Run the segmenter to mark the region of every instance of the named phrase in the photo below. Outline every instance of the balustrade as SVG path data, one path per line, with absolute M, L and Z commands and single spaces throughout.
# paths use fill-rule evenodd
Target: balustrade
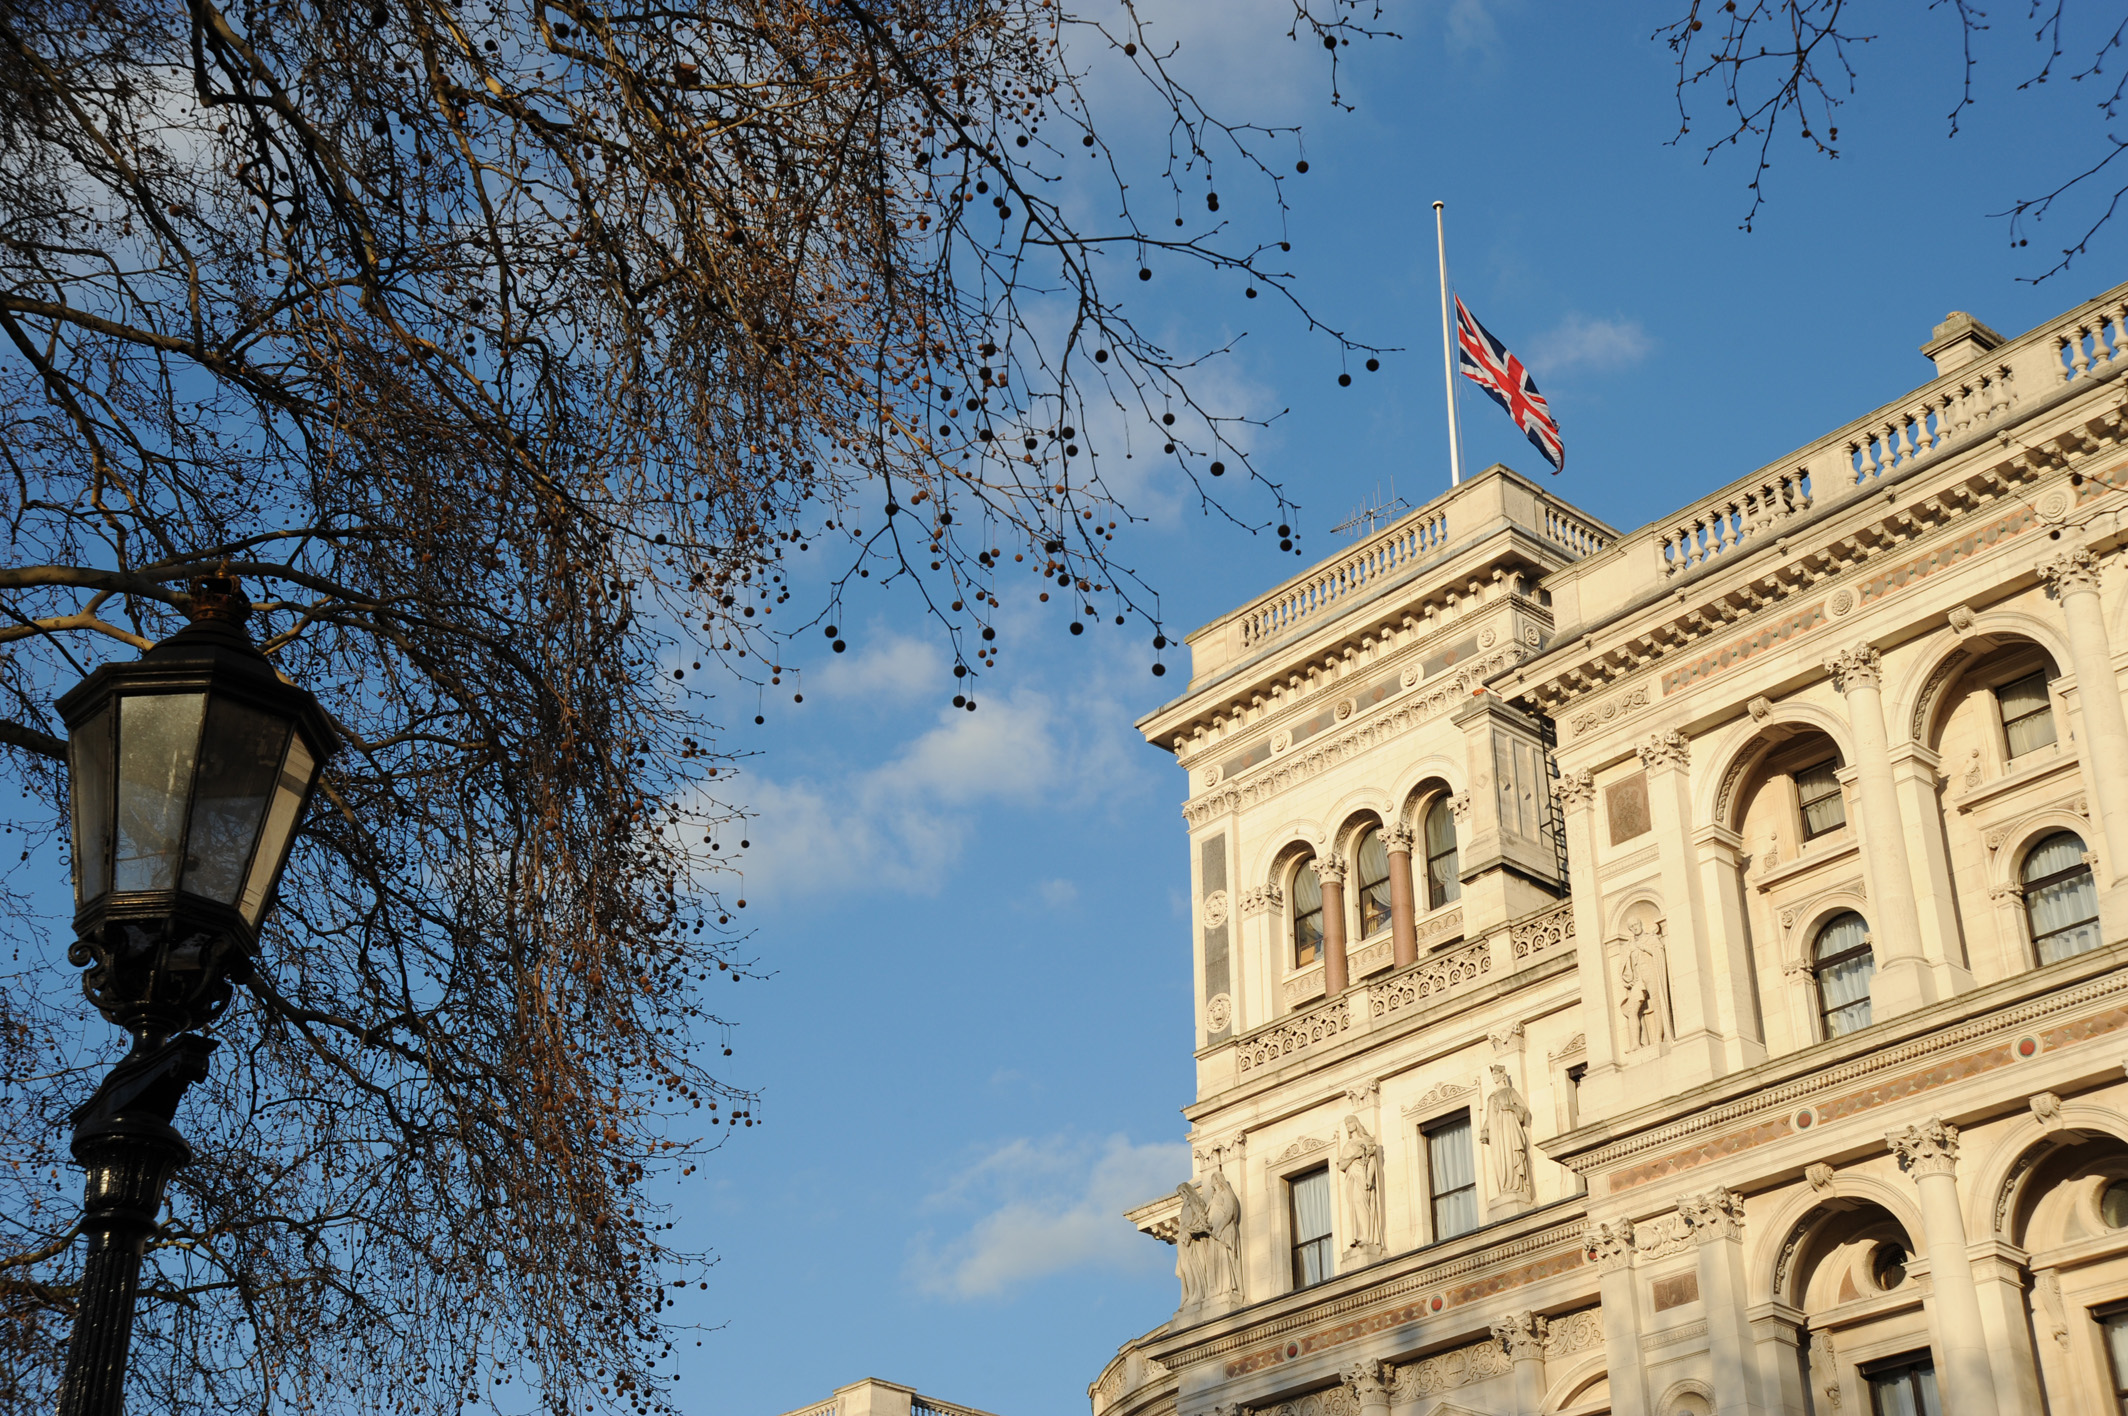
M 1288 632 L 1310 616 L 1324 612 L 1352 594 L 1447 546 L 1448 520 L 1445 510 L 1391 528 L 1299 585 L 1282 590 L 1271 599 L 1247 611 L 1242 624 L 1242 644 L 1249 648 Z

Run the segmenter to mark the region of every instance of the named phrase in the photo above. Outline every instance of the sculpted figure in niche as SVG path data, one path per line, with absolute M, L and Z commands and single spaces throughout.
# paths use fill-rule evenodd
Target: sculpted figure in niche
M 1529 1130 L 1532 1112 L 1513 1084 L 1505 1065 L 1495 1064 L 1491 1068 L 1494 1087 L 1487 1099 L 1485 1121 L 1480 1133 L 1480 1142 L 1490 1147 L 1496 1191 L 1503 1196 L 1525 1199 L 1534 1198 Z
M 1383 1152 L 1356 1115 L 1346 1117 L 1336 1163 L 1343 1177 L 1348 1211 L 1354 1231 L 1349 1247 L 1359 1249 L 1369 1258 L 1380 1257 L 1384 1248 Z
M 1176 1273 L 1181 1283 L 1181 1308 L 1190 1309 L 1202 1303 L 1206 1294 L 1206 1271 L 1211 1242 L 1211 1227 L 1207 1205 L 1196 1186 L 1187 1181 L 1176 1187 L 1181 1202 L 1176 1239 L 1177 1259 Z
M 1664 1003 L 1662 965 L 1659 956 L 1643 941 L 1641 926 L 1635 921 L 1621 960 L 1620 970 L 1621 1010 L 1625 1017 L 1627 1049 L 1631 1050 L 1656 1046 L 1664 1035 Z
M 1209 1241 L 1205 1247 L 1207 1258 L 1203 1269 L 1204 1295 L 1209 1301 L 1241 1297 L 1240 1239 L 1239 1226 L 1240 1204 L 1238 1194 L 1225 1178 L 1222 1168 L 1214 1168 L 1206 1184 L 1206 1222 Z

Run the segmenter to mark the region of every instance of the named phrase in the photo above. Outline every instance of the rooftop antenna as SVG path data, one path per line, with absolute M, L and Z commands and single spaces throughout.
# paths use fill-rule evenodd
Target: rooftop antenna
M 1380 523 L 1391 521 L 1410 509 L 1409 504 L 1395 494 L 1392 480 L 1389 498 L 1384 500 L 1378 483 L 1371 502 L 1355 511 L 1346 521 L 1332 528 L 1334 534 L 1350 533 L 1356 536 L 1372 535 Z

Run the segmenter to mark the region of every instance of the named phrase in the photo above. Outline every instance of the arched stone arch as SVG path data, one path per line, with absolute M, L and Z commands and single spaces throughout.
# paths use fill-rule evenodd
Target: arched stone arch
M 1829 1191 L 1810 1189 L 1791 1195 L 1766 1223 L 1765 1232 L 1780 1236 L 1775 1243 L 1757 1248 L 1749 1260 L 1747 1283 L 1752 1302 L 1778 1301 L 1800 1309 L 1802 1305 L 1794 1260 L 1823 1225 L 1848 1213 L 1846 1206 L 1858 1201 L 1881 1209 L 1908 1234 L 1911 1249 L 1920 1244 L 1924 1232 L 1917 1203 L 1911 1195 L 1868 1173 L 1836 1172 Z
M 2110 1136 L 2128 1146 L 2128 1119 L 2110 1109 L 2085 1103 L 2063 1102 L 2052 1120 L 2043 1120 L 2036 1111 L 2014 1125 L 1973 1171 L 1965 1203 L 1979 1222 L 1973 1227 L 2009 1242 L 2015 1217 L 2029 1181 L 2042 1163 L 2062 1150 L 2094 1135 Z
M 1793 910 L 1794 924 L 1779 923 L 1780 937 L 1779 962 L 1785 972 L 1795 968 L 1811 968 L 1814 964 L 1813 948 L 1817 935 L 1824 925 L 1841 913 L 1852 911 L 1860 915 L 1866 922 L 1870 920 L 1869 903 L 1860 892 L 1845 886 L 1827 891 Z
M 1314 823 L 1295 821 L 1288 823 L 1266 839 L 1277 844 L 1258 848 L 1257 861 L 1244 880 L 1256 885 L 1275 885 L 1283 892 L 1286 877 L 1298 857 L 1323 853 L 1325 846 L 1320 830 Z
M 1334 850 L 1348 854 L 1356 837 L 1367 825 L 1380 824 L 1385 826 L 1396 819 L 1394 799 L 1376 789 L 1365 788 L 1346 794 L 1327 815 L 1325 819 L 1338 823 L 1328 837 Z
M 2060 806 L 2037 811 L 2000 830 L 1999 844 L 1986 846 L 1988 886 L 1992 890 L 2019 885 L 2024 857 L 2038 841 L 2059 831 L 2071 831 L 2085 841 L 2086 852 L 2098 849 L 2094 822 Z
M 1711 1386 L 1698 1378 L 1685 1378 L 1674 1382 L 1657 1398 L 1652 1407 L 1657 1416 L 1707 1416 L 1720 1409 Z
M 1542 1403 L 1544 1413 L 1555 1413 L 1587 1400 L 1586 1392 L 1597 1382 L 1608 1378 L 1607 1358 L 1603 1352 L 1597 1351 L 1580 1357 L 1565 1368 L 1565 1374 L 1550 1383 Z
M 1698 780 L 1697 817 L 1733 830 L 1739 828 L 1738 814 L 1743 794 L 1741 788 L 1758 762 L 1779 744 L 1768 733 L 1782 726 L 1798 727 L 1823 733 L 1835 743 L 1843 763 L 1853 763 L 1854 751 L 1849 725 L 1843 717 L 1823 706 L 1803 700 L 1790 700 L 1774 705 L 1764 721 L 1748 718 L 1724 736 L 1710 758 L 1711 770 Z
M 2059 632 L 2034 615 L 2016 611 L 1998 611 L 1976 617 L 1963 635 L 1944 630 L 1918 664 L 1907 674 L 1892 698 L 1887 730 L 1893 745 L 1908 741 L 1933 750 L 1942 726 L 1943 710 L 1949 699 L 1948 691 L 1966 670 L 2011 641 L 2028 642 L 2049 656 L 2057 673 L 2064 672 L 2069 648 Z M 1978 636 L 1992 639 L 1989 649 L 1976 653 L 1972 641 Z
M 1453 797 L 1466 789 L 1461 764 L 1439 754 L 1434 754 L 1406 766 L 1397 776 L 1389 798 L 1394 804 L 1397 814 L 1409 826 L 1412 810 L 1419 798 L 1440 789 Z

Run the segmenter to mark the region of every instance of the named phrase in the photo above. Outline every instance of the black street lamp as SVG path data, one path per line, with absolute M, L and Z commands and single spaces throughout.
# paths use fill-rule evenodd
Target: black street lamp
M 192 1154 L 171 1120 L 188 1085 L 204 1079 L 215 1041 L 196 1033 L 219 1015 L 250 971 L 260 921 L 270 906 L 302 813 L 337 737 L 313 696 L 280 678 L 243 629 L 250 608 L 234 578 L 210 577 L 192 582 L 191 623 L 132 662 L 102 666 L 57 703 L 69 733 L 76 940 L 67 957 L 85 971 L 83 990 L 107 1020 L 133 1034 L 132 1048 L 73 1117 L 72 1154 L 86 1171 L 84 1230 L 90 1243 L 58 1407 L 60 1416 L 120 1416 L 144 1244 L 154 1230 L 168 1179 Z

